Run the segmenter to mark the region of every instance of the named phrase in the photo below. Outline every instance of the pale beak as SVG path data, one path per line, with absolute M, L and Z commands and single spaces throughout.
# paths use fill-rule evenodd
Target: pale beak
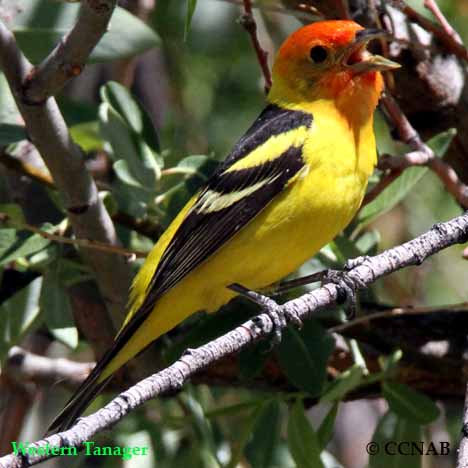
M 390 36 L 386 31 L 378 29 L 365 29 L 357 32 L 355 39 L 352 44 L 348 47 L 343 56 L 342 61 L 343 65 L 352 69 L 354 73 L 358 74 L 376 71 L 385 71 L 400 68 L 401 65 L 382 56 L 370 53 L 367 49 L 367 45 L 371 40 L 379 38 L 389 38 Z

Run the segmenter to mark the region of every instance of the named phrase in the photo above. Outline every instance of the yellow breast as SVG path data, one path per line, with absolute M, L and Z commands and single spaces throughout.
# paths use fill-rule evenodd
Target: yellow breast
M 349 121 L 337 112 L 330 102 L 317 101 L 313 113 L 319 117 L 315 118 L 305 141 L 304 155 L 307 165 L 283 193 L 225 246 L 221 248 L 209 262 L 200 267 L 200 276 L 213 278 L 214 283 L 207 288 L 202 300 L 208 310 L 215 311 L 233 295 L 225 286 L 235 281 L 255 289 L 263 287 L 279 280 L 296 269 L 324 245 L 332 240 L 351 220 L 360 206 L 368 180 L 376 161 L 376 150 L 371 118 L 364 126 L 357 129 L 349 125 Z

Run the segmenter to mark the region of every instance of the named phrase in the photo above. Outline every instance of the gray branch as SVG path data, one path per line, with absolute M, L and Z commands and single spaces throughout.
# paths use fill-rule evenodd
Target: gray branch
M 52 358 L 39 355 L 17 346 L 13 346 L 8 353 L 8 357 L 2 371 L 20 381 L 32 381 L 43 384 L 60 382 L 72 387 L 78 387 L 94 366 L 94 362 L 78 362 L 63 358 Z
M 79 146 L 74 143 L 61 113 L 54 98 L 50 98 L 41 104 L 31 105 L 24 97 L 24 83 L 33 70 L 32 66 L 19 49 L 11 32 L 0 21 L 0 65 L 5 74 L 19 110 L 25 122 L 31 140 L 38 150 L 45 162 L 64 201 L 74 232 L 77 237 L 95 240 L 115 245 L 120 245 L 115 229 L 110 217 L 98 195 L 96 184 L 85 166 L 82 152 Z M 130 281 L 130 270 L 122 257 L 102 252 L 91 251 L 84 248 L 80 250 L 93 270 L 102 295 L 111 311 L 115 326 L 121 323 L 125 309 L 127 289 Z M 107 330 L 108 336 L 113 336 L 112 330 Z
M 117 0 L 82 0 L 77 21 L 73 28 L 58 44 L 55 48 L 44 60 L 41 64 L 31 70 L 23 84 L 23 98 L 31 104 L 43 103 L 48 97 L 56 95 L 70 79 L 80 74 L 90 54 L 107 30 L 112 15 L 117 3 Z
M 174 364 L 143 380 L 118 396 L 103 408 L 87 417 L 80 418 L 71 429 L 45 438 L 30 445 L 36 447 L 80 447 L 84 441 L 92 439 L 98 433 L 112 426 L 133 410 L 154 397 L 179 390 L 196 373 L 225 357 L 237 353 L 249 345 L 267 337 L 273 330 L 273 323 L 268 312 L 278 311 L 295 315 L 302 320 L 306 319 L 319 309 L 331 306 L 336 302 L 339 295 L 339 287 L 331 282 L 322 287 L 280 306 L 270 299 L 265 298 L 269 310 L 248 321 L 222 336 L 198 348 L 187 350 Z M 437 224 L 427 232 L 404 244 L 388 250 L 374 257 L 361 258 L 359 264 L 342 275 L 347 278 L 347 283 L 355 285 L 356 289 L 366 287 L 380 278 L 404 267 L 421 264 L 426 258 L 452 245 L 466 242 L 468 238 L 468 211 L 464 214 L 445 223 Z M 52 453 L 17 455 L 11 454 L 0 458 L 0 468 L 17 468 L 33 465 L 53 457 Z

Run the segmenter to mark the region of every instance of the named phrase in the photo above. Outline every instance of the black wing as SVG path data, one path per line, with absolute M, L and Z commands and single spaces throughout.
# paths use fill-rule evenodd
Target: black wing
M 176 232 L 163 255 L 148 288 L 147 295 L 142 307 L 147 303 L 153 305 L 159 296 L 171 288 L 190 272 L 215 252 L 268 205 L 271 200 L 286 187 L 289 180 L 303 168 L 302 147 L 292 146 L 279 156 L 260 165 L 239 170 L 226 172 L 228 168 L 274 136 L 302 126 L 311 127 L 312 116 L 303 112 L 284 109 L 270 104 L 260 115 L 251 127 L 235 146 L 233 150 L 208 181 L 194 205 Z M 235 194 L 242 194 L 244 191 L 245 195 L 236 200 Z M 220 202 L 223 196 L 226 201 L 225 206 Z
M 301 112 L 283 109 L 270 105 L 262 113 L 209 180 L 176 232 L 163 255 L 148 287 L 145 299 L 135 314 L 117 336 L 112 346 L 97 364 L 91 373 L 52 424 L 49 430 L 63 430 L 70 427 L 76 418 L 111 378 L 99 383 L 100 374 L 124 346 L 142 324 L 151 312 L 157 299 L 215 252 L 268 205 L 271 201 L 304 166 L 302 155 L 302 147 L 292 145 L 281 155 L 260 165 L 244 169 L 226 172 L 228 168 L 274 136 L 299 127 L 309 127 L 312 123 L 312 115 Z

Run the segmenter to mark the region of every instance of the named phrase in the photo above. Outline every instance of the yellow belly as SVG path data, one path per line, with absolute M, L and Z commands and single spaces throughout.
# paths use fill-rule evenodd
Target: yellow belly
M 369 176 L 375 163 L 375 145 L 371 120 L 356 137 L 356 132 L 346 130 L 347 123 L 336 116 L 327 120 L 315 122 L 310 136 L 305 143 L 304 150 L 308 164 L 281 194 L 256 217 L 213 255 L 167 292 L 157 301 L 151 314 L 105 370 L 102 378 L 113 373 L 120 366 L 157 338 L 197 311 L 214 312 L 236 295 L 226 287 L 233 283 L 239 283 L 249 288 L 258 289 L 272 284 L 295 270 L 323 246 L 334 238 L 350 221 L 358 209 L 363 197 Z M 135 281 L 133 294 L 136 299 L 127 321 L 137 309 L 144 297 L 144 293 L 160 258 L 177 227 L 191 206 L 192 200 L 179 215 L 152 251 Z M 337 134 L 341 135 L 338 141 L 333 137 Z
M 269 206 L 250 224 L 239 233 L 232 241 L 222 248 L 206 263 L 200 266 L 197 277 L 188 279 L 186 284 L 181 283 L 180 287 L 195 292 L 199 288 L 199 301 L 205 311 L 213 312 L 235 295 L 225 287 L 235 282 L 252 289 L 264 288 L 294 271 L 317 252 L 320 248 L 330 241 L 350 222 L 361 202 L 365 186 L 353 177 L 341 180 L 333 187 L 327 186 L 324 182 L 327 178 L 322 176 L 318 170 L 315 177 L 305 177 L 295 182 L 277 199 L 276 203 Z M 202 283 L 198 278 L 212 278 L 212 284 Z

